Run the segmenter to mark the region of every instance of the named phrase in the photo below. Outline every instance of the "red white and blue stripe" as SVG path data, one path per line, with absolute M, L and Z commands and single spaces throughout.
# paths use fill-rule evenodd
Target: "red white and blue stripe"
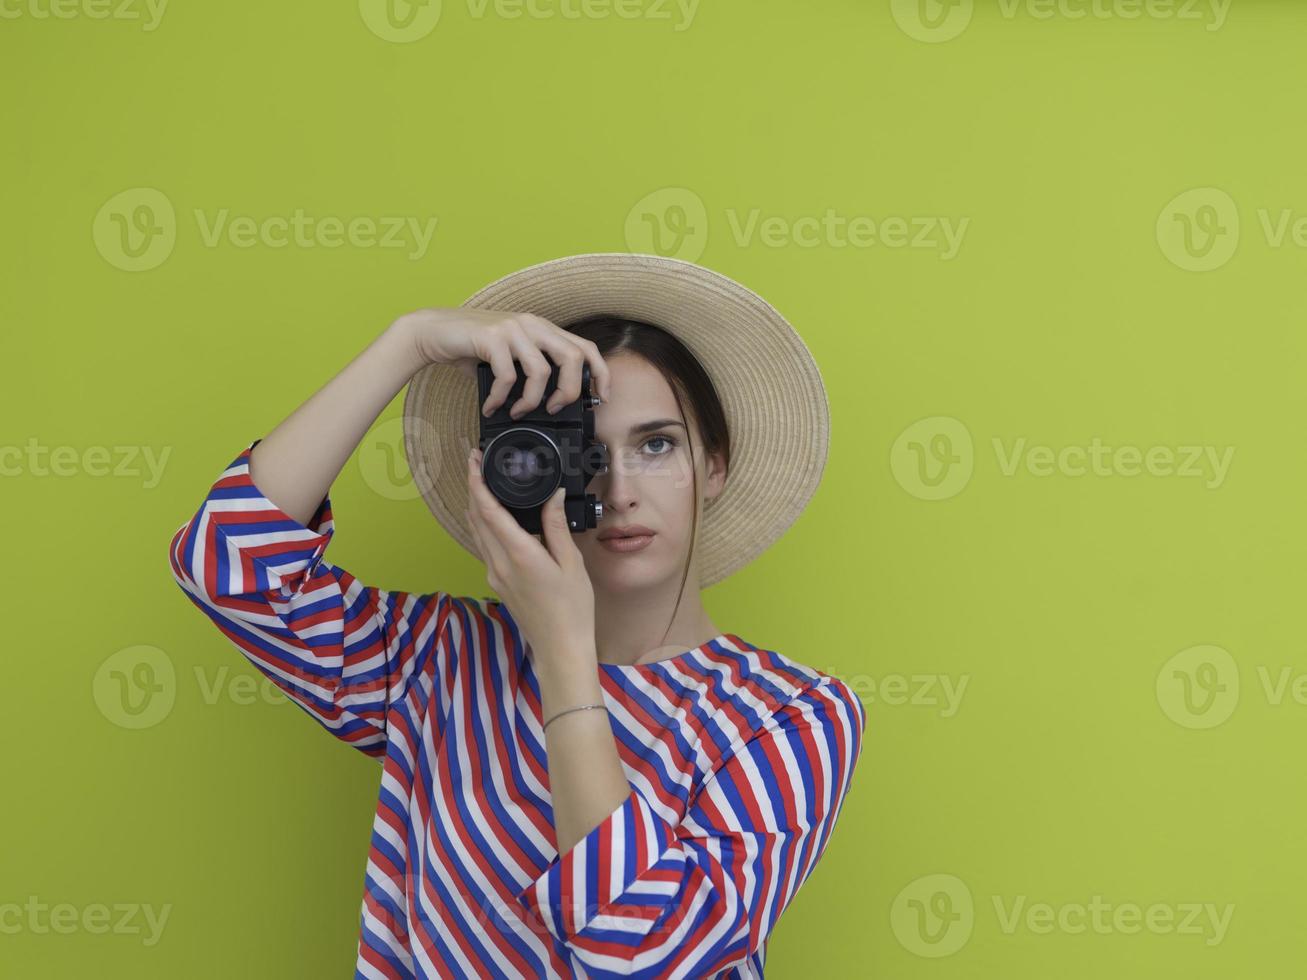
M 336 737 L 383 763 L 369 855 L 355 977 L 370 978 L 762 977 L 768 934 L 822 856 L 842 808 L 862 746 L 867 710 L 842 680 L 726 634 L 664 662 L 632 666 L 598 664 L 608 717 L 631 789 L 626 800 L 564 855 L 555 848 L 539 688 L 529 648 L 504 603 L 440 592 L 420 594 L 371 588 L 323 558 L 335 526 L 327 496 L 306 527 L 267 499 L 250 479 L 247 460 L 257 438 L 224 469 L 193 517 L 177 530 L 170 543 L 170 564 L 178 584 L 255 666 Z

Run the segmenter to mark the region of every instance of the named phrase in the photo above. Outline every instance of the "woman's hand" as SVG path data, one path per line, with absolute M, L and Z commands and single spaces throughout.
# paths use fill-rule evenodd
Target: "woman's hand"
M 537 657 L 548 662 L 536 667 L 577 666 L 573 657 L 594 661 L 594 594 L 585 564 L 566 522 L 562 487 L 541 508 L 542 537 L 527 532 L 488 489 L 481 475 L 481 450 L 474 449 L 468 459 L 469 501 L 468 516 L 480 554 L 487 567 L 487 584 L 504 599 Z
M 421 364 L 446 363 L 475 380 L 479 361 L 489 362 L 494 378 L 483 406 L 484 416 L 502 405 L 517 380 L 513 359 L 521 363 L 525 379 L 522 395 L 510 410 L 514 418 L 539 405 L 552 370 L 545 354 L 559 367 L 559 382 L 546 407 L 551 413 L 580 398 L 582 364 L 589 363 L 594 392 L 604 401 L 610 401 L 610 372 L 595 343 L 576 335 L 539 316 L 527 313 L 458 307 L 421 309 L 402 316 L 391 326 L 407 335 Z

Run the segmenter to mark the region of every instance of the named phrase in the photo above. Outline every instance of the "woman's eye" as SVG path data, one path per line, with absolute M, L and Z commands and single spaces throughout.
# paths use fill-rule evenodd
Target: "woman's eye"
M 654 455 L 664 455 L 672 451 L 676 444 L 675 440 L 669 437 L 658 435 L 660 436 L 654 436 L 645 442 L 646 447 L 654 443 L 666 443 L 668 448 L 660 452 L 655 452 Z

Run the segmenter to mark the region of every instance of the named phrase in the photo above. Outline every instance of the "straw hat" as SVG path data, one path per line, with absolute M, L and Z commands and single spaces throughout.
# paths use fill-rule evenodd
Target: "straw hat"
M 681 340 L 705 368 L 721 400 L 731 437 L 732 455 L 724 489 L 702 509 L 699 547 L 700 587 L 712 586 L 750 562 L 777 540 L 799 516 L 818 487 L 828 454 L 829 405 L 822 378 L 809 349 L 783 316 L 755 292 L 723 275 L 688 261 L 652 255 L 619 252 L 574 255 L 532 265 L 493 281 L 465 301 L 464 307 L 533 313 L 563 327 L 591 315 L 601 313 L 646 321 L 661 327 Z M 476 382 L 450 364 L 431 364 L 418 371 L 409 383 L 403 407 L 404 446 L 409 468 L 434 517 L 464 549 L 477 556 L 474 537 L 464 515 L 468 505 L 466 455 L 478 441 L 480 418 Z

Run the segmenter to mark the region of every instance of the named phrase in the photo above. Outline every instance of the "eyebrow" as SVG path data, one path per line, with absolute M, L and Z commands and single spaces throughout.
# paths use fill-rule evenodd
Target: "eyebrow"
M 643 433 L 670 426 L 678 426 L 685 429 L 684 424 L 677 420 L 671 419 L 658 419 L 637 424 L 631 427 L 628 435 L 633 436 Z

